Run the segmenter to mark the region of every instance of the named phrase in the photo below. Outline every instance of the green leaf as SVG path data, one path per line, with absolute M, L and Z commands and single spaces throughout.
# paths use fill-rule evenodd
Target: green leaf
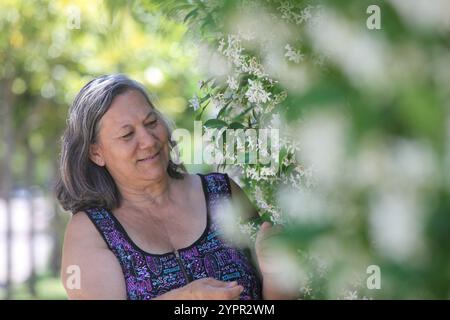
M 228 127 L 228 128 L 233 129 L 244 129 L 246 128 L 242 123 L 236 122 L 231 123 Z
M 207 106 L 209 105 L 210 101 L 210 99 L 202 108 L 200 112 L 196 115 L 195 120 L 199 121 L 200 119 L 201 121 L 201 118 Z
M 208 100 L 211 96 L 211 94 L 208 94 L 206 95 L 200 99 L 200 104 L 201 104 Z
M 189 12 L 185 17 L 183 21 L 183 23 L 185 23 L 191 18 L 195 18 L 193 17 L 197 16 L 198 12 L 198 8 L 195 8 L 195 9 Z
M 220 128 L 228 126 L 226 125 L 228 124 L 224 121 L 217 119 L 210 119 L 205 122 L 204 126 L 208 128 Z
M 228 100 L 225 104 L 220 110 L 217 116 L 217 118 L 221 118 L 225 113 L 227 110 L 227 108 L 232 101 L 233 100 Z

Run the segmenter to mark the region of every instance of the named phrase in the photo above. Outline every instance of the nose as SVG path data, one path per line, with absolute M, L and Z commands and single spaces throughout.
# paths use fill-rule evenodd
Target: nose
M 157 145 L 158 143 L 158 139 L 155 134 L 152 130 L 148 130 L 145 128 L 141 128 L 143 129 L 138 130 L 138 144 L 140 149 L 153 149 L 158 146 Z

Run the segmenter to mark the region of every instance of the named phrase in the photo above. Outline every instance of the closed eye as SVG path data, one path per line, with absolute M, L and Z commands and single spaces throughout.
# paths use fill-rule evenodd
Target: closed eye
M 122 136 L 122 138 L 128 138 L 132 136 L 133 132 L 132 131 Z
M 156 120 L 146 123 L 145 126 L 149 127 L 153 127 L 157 122 L 157 118 Z
M 157 122 L 157 119 L 154 120 L 145 124 L 146 128 L 147 127 L 153 128 L 156 124 Z M 130 132 L 122 136 L 121 138 L 126 139 L 132 138 L 131 137 L 134 133 L 135 132 L 131 131 Z

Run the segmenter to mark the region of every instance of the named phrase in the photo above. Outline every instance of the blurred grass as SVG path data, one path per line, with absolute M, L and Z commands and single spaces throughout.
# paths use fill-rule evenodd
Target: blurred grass
M 26 282 L 20 284 L 16 284 L 14 287 L 12 299 L 17 300 L 63 300 L 67 299 L 65 291 L 59 278 L 46 274 L 42 274 L 37 277 L 36 286 L 36 296 L 32 296 L 29 291 L 28 286 Z

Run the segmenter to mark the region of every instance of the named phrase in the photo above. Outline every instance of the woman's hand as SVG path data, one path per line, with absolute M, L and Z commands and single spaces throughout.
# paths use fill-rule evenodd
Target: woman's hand
M 213 278 L 203 278 L 194 281 L 180 288 L 168 292 L 156 298 L 157 299 L 180 300 L 238 300 L 243 290 L 243 286 L 239 285 L 236 281 L 230 282 L 219 281 Z
M 274 248 L 271 248 L 271 242 L 270 238 L 281 234 L 282 226 L 273 226 L 268 222 L 264 222 L 261 226 L 256 236 L 255 249 L 257 259 L 261 274 L 263 278 L 263 299 L 277 300 L 280 299 L 292 299 L 296 297 L 296 292 L 280 287 L 279 279 L 283 272 L 283 267 L 273 258 Z
M 268 222 L 264 222 L 260 227 L 256 237 L 255 246 L 255 251 L 259 267 L 262 275 L 273 275 L 279 272 L 277 265 L 273 260 L 271 253 L 270 247 L 271 243 L 270 238 L 280 234 L 282 227 L 280 226 L 272 226 L 272 224 Z

